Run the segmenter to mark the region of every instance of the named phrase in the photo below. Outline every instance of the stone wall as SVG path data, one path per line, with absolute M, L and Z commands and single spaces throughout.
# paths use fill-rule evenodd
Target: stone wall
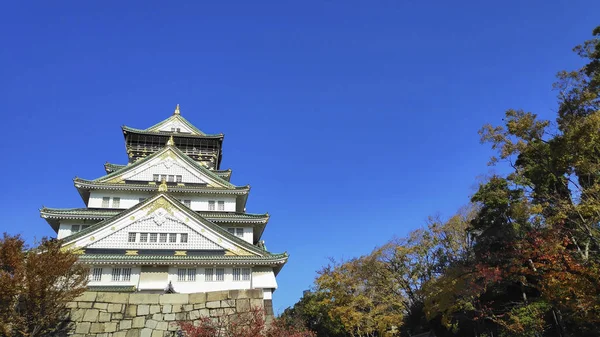
M 181 294 L 154 294 L 132 293 L 96 292 L 86 292 L 73 302 L 69 303 L 70 313 L 70 318 L 73 323 L 69 336 L 76 337 L 90 336 L 103 337 L 158 337 L 177 336 L 178 321 L 194 321 L 202 317 L 218 317 L 224 315 L 232 315 L 238 312 L 243 312 L 255 307 L 263 307 L 266 311 L 268 320 L 273 316 L 271 300 L 264 300 L 262 290 L 258 289 L 251 290 L 234 290 L 203 293 Z

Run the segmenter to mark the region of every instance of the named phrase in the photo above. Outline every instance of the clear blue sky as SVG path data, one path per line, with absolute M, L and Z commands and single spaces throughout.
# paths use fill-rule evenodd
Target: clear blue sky
M 225 133 L 223 168 L 233 168 L 233 183 L 253 185 L 247 208 L 251 212 L 270 212 L 272 216 L 264 237 L 271 252 L 288 251 L 291 257 L 279 276 L 275 302 L 276 312 L 296 302 L 328 257 L 349 258 L 370 252 L 373 248 L 422 225 L 429 214 L 448 216 L 467 202 L 479 175 L 488 173 L 489 148 L 479 144 L 477 130 L 486 122 L 499 123 L 506 108 L 524 108 L 548 117 L 555 111 L 555 93 L 550 90 L 555 72 L 582 64 L 570 49 L 588 37 L 599 22 L 600 1 L 397 1 L 179 1 L 175 2 L 127 1 L 5 1 L 0 12 L 0 100 L 2 119 L 1 211 L 0 231 L 23 234 L 28 240 L 54 234 L 38 212 L 39 207 L 83 207 L 83 203 L 72 183 L 73 176 L 92 179 L 103 175 L 103 162 L 126 163 L 121 125 L 145 128 L 169 116 L 178 102 L 185 117 L 206 133 Z

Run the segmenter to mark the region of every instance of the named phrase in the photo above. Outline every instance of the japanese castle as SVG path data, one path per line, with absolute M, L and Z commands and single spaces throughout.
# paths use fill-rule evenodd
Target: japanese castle
M 173 115 L 161 122 L 146 129 L 122 127 L 129 161 L 126 165 L 108 163 L 104 165 L 106 175 L 93 180 L 74 178 L 74 184 L 85 204 L 86 208 L 41 208 L 41 215 L 57 233 L 57 238 L 63 241 L 65 246 L 79 255 L 79 260 L 90 266 L 89 290 L 107 291 L 170 292 L 187 293 L 243 289 L 263 289 L 265 299 L 270 299 L 277 286 L 275 277 L 289 258 L 286 253 L 276 254 L 268 252 L 261 238 L 269 218 L 269 214 L 251 214 L 244 211 L 251 186 L 235 186 L 230 181 L 232 170 L 220 170 L 224 134 L 205 134 L 182 117 L 178 104 Z

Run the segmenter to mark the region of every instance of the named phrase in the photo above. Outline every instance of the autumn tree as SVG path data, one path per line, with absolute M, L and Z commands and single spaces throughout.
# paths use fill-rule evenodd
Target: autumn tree
M 470 335 L 488 334 L 510 336 L 597 336 L 599 330 L 600 289 L 598 285 L 600 258 L 600 106 L 600 40 L 595 38 L 574 49 L 589 62 L 578 71 L 560 72 L 555 87 L 558 91 L 559 106 L 556 121 L 540 120 L 536 114 L 519 110 L 508 110 L 502 126 L 485 125 L 481 131 L 482 141 L 490 144 L 498 153 L 491 162 L 505 161 L 514 170 L 506 176 L 494 176 L 481 186 L 472 199 L 479 210 L 467 229 L 474 239 L 474 259 L 472 263 L 458 263 L 448 269 L 444 275 L 427 285 L 432 290 L 427 302 L 428 317 L 441 316 L 446 327 L 454 331 L 471 331 Z M 594 36 L 600 36 L 600 27 L 594 30 Z
M 20 236 L 11 236 L 5 233 L 0 240 L 0 293 L 0 335 L 9 337 L 18 336 L 51 336 L 56 334 L 64 325 L 68 311 L 65 305 L 86 290 L 88 271 L 83 265 L 77 263 L 77 256 L 63 249 L 60 242 L 56 240 L 43 239 L 37 247 L 29 249 Z
M 325 302 L 326 296 L 325 292 L 314 290 L 308 290 L 303 293 L 302 298 L 291 307 L 284 310 L 279 318 L 290 325 L 296 325 L 299 323 L 303 325 L 308 329 L 315 332 L 318 337 L 345 337 L 344 327 L 338 317 L 331 317 L 329 313 L 332 307 Z
M 259 307 L 255 307 L 245 312 L 240 312 L 230 315 L 223 315 L 215 318 L 203 317 L 194 322 L 185 321 L 179 323 L 182 335 L 186 337 L 315 337 L 315 333 L 307 329 L 301 324 L 290 324 L 290 322 L 277 318 L 267 324 L 264 310 Z

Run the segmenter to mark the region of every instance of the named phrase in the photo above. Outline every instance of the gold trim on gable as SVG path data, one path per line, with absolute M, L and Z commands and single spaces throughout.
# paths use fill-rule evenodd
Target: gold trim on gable
M 175 251 L 175 254 L 173 255 L 178 256 L 187 256 L 187 251 Z

